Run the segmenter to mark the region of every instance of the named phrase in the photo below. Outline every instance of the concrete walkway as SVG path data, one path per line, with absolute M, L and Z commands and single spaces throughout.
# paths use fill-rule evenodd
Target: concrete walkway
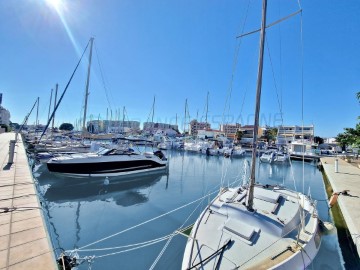
M 13 164 L 8 164 L 9 156 L 9 141 L 15 139 L 15 133 L 4 133 L 0 135 L 0 242 L 0 269 L 35 269 L 39 270 L 58 269 L 56 264 L 54 255 L 43 217 L 40 203 L 37 196 L 31 172 L 29 168 L 25 150 L 19 134 L 18 141 L 15 147 L 15 152 Z
M 321 162 L 334 192 L 340 192 L 346 190 L 348 190 L 349 195 L 340 195 L 338 198 L 338 203 L 344 218 L 352 237 L 353 241 L 356 246 L 358 253 L 360 257 L 360 168 L 351 164 L 350 164 L 339 158 L 338 159 L 338 173 L 335 173 L 335 157 L 325 157 L 321 158 Z

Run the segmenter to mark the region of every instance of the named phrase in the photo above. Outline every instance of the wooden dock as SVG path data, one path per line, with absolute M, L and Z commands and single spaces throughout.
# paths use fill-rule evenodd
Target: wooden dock
M 338 203 L 341 211 L 359 255 L 360 257 L 360 168 L 356 165 L 351 164 L 339 158 L 333 157 L 323 157 L 321 160 L 322 165 L 334 192 L 341 192 L 347 190 L 347 194 L 343 194 L 339 195 L 338 199 Z M 338 172 L 335 172 L 335 159 L 339 160 L 338 161 Z
M 1 166 L 0 173 L 0 269 L 34 269 L 41 270 L 58 269 L 55 259 L 53 250 L 47 230 L 42 211 L 31 172 L 29 168 L 26 153 L 20 135 L 16 144 L 14 158 L 12 164 L 8 164 L 9 158 L 9 146 L 10 140 L 15 140 L 15 133 L 4 133 L 0 135 L 0 162 Z

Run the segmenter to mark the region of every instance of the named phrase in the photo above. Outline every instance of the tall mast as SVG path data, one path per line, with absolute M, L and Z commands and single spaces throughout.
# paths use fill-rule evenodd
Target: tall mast
M 152 110 L 152 115 L 151 124 L 152 122 L 151 126 L 152 128 L 151 127 L 151 132 L 153 132 L 154 128 L 154 116 L 155 102 L 155 97 L 154 95 Z
M 184 130 L 183 131 L 185 136 L 186 123 L 187 111 L 187 98 L 185 101 L 185 107 L 184 122 Z
M 48 113 L 48 122 L 50 117 L 50 112 L 52 103 L 52 99 L 53 89 L 51 89 L 50 101 Z
M 88 91 L 89 87 L 90 73 L 91 69 L 92 51 L 93 44 L 94 38 L 90 38 L 90 45 L 89 60 L 88 69 L 86 85 L 85 98 L 84 112 L 83 121 L 83 126 L 82 128 L 84 133 L 86 130 L 86 123 L 87 105 L 89 92 Z
M 35 124 L 37 125 L 35 125 L 36 127 L 37 128 L 39 124 L 38 118 L 39 108 L 39 96 L 37 99 L 37 107 L 36 120 Z
M 209 92 L 207 92 L 206 108 L 206 114 L 205 123 L 207 123 L 208 109 L 209 94 Z
M 248 203 L 247 207 L 249 211 L 253 211 L 254 188 L 255 182 L 255 174 L 256 160 L 257 142 L 259 123 L 260 102 L 261 94 L 262 81 L 263 61 L 264 46 L 265 38 L 266 16 L 267 0 L 263 0 L 262 11 L 262 20 L 260 36 L 259 58 L 258 69 L 257 84 L 255 112 L 253 140 L 252 147 L 253 145 L 252 154 L 252 162 L 250 178 L 250 183 L 249 192 Z
M 122 131 L 124 134 L 124 128 L 125 114 L 125 106 L 123 106 L 123 113 L 122 126 Z
M 58 88 L 58 84 L 56 84 L 55 89 L 54 105 L 54 109 L 52 123 L 52 131 L 51 131 L 53 134 L 54 128 L 55 112 L 57 103 L 57 96 Z

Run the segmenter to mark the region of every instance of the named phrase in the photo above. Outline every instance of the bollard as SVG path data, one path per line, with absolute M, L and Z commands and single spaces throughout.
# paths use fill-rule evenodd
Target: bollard
M 9 157 L 8 164 L 12 164 L 13 162 L 15 147 L 15 145 L 16 141 L 14 140 L 10 140 L 9 151 Z
M 335 162 L 335 173 L 338 173 L 338 160 L 336 157 Z

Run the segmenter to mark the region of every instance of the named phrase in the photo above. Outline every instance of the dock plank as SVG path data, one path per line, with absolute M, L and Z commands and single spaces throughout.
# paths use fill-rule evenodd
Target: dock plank
M 20 136 L 18 136 L 18 140 L 15 147 L 14 159 L 12 164 L 8 164 L 9 154 L 9 146 L 10 140 L 15 140 L 15 133 L 4 133 L 0 135 L 0 164 L 2 169 L 0 171 L 0 205 L 1 209 L 0 220 L 0 269 L 7 269 L 11 270 L 20 269 L 58 269 L 44 219 L 31 172 L 29 167 L 25 149 Z M 6 207 L 10 211 L 5 211 Z

